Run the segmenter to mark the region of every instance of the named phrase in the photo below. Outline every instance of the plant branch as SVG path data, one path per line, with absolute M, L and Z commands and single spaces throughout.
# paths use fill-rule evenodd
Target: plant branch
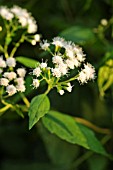
M 47 95 L 49 93 L 52 88 L 49 84 L 48 87 L 45 93 Z
M 3 113 L 11 107 L 10 103 L 9 105 L 7 105 L 4 107 L 0 109 L 0 115 L 1 117 Z
M 7 110 L 10 108 L 13 108 L 13 105 L 8 103 L 2 99 L 1 98 L 1 102 L 5 105 L 4 107 L 0 109 L 0 116 Z
M 28 108 L 29 108 L 30 104 L 30 103 L 23 93 L 20 93 L 20 95 L 22 99 Z
M 82 118 L 75 117 L 74 120 L 75 118 L 76 122 L 80 123 L 92 129 L 96 132 L 103 134 L 107 134 L 110 135 L 111 133 L 111 131 L 109 129 L 105 128 L 101 128 L 95 125 L 87 120 L 86 120 Z
M 68 82 L 76 80 L 78 76 L 78 73 L 77 75 L 65 81 L 61 82 L 59 82 L 60 84 L 64 83 L 68 83 Z
M 25 39 L 25 34 L 26 33 L 22 34 L 21 38 L 19 40 L 15 45 L 10 54 L 10 57 L 13 57 L 14 55 L 21 43 L 23 43 Z

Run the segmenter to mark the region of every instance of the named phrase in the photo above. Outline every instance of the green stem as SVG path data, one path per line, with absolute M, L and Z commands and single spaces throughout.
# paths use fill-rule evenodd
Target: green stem
M 47 95 L 50 91 L 52 88 L 52 86 L 48 85 L 48 87 L 45 93 Z
M 0 100 L 2 100 L 2 96 L 4 91 L 4 87 L 1 87 L 0 90 Z
M 65 83 L 69 83 L 67 82 L 73 81 L 77 79 L 78 75 L 75 76 L 65 81 L 61 82 L 59 82 L 60 84 Z
M 48 47 L 48 50 L 47 50 L 53 57 L 54 55 Z
M 5 105 L 4 107 L 0 109 L 0 116 L 7 110 L 10 108 L 13 108 L 12 104 L 10 104 L 5 101 L 1 98 L 1 102 Z
M 4 52 L 5 58 L 9 58 L 9 56 L 8 51 L 7 53 L 8 47 L 6 43 L 4 47 Z
M 20 93 L 20 95 L 22 99 L 28 108 L 29 108 L 30 104 L 30 103 L 23 93 Z
M 1 99 L 1 101 L 3 104 L 7 106 L 8 105 L 13 106 L 5 101 L 6 100 Z
M 6 59 L 7 58 L 9 57 L 8 50 L 7 39 L 10 38 L 11 34 L 10 33 L 10 25 L 7 24 L 7 22 L 3 22 L 5 23 L 6 31 L 6 35 L 4 49 L 3 51 Z
M 1 117 L 3 113 L 11 107 L 10 103 L 9 105 L 7 105 L 4 107 L 0 109 L 0 115 Z
M 10 57 L 13 57 L 14 55 L 21 43 L 23 43 L 25 39 L 25 34 L 26 33 L 22 34 L 21 38 L 19 40 L 15 45 L 10 54 Z
M 84 125 L 92 129 L 97 132 L 102 134 L 106 134 L 110 135 L 111 133 L 110 129 L 105 128 L 101 128 L 90 122 L 89 121 L 82 118 L 74 117 L 75 121 Z
M 89 151 L 87 152 L 85 153 L 87 154 L 85 154 L 76 160 L 72 165 L 70 170 L 73 170 L 80 165 L 86 160 L 93 155 L 93 152 Z
M 101 139 L 101 143 L 104 145 L 105 144 L 111 139 L 111 135 L 106 135 L 105 137 Z

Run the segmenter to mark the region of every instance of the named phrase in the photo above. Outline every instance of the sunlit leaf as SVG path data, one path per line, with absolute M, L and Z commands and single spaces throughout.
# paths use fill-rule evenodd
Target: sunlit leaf
M 16 57 L 16 61 L 17 61 L 27 67 L 31 68 L 35 68 L 38 64 L 39 62 L 33 59 L 25 57 L 19 56 L 20 57 Z
M 71 143 L 80 145 L 81 146 L 85 147 L 85 148 L 101 154 L 106 155 L 108 155 L 107 154 L 102 146 L 91 130 L 80 124 L 76 123 L 74 119 L 70 116 L 54 111 L 49 111 L 47 115 L 45 115 L 42 119 L 44 125 L 50 132 L 55 134 L 60 137 L 60 138 L 65 140 Z
M 42 95 L 39 95 L 33 98 L 31 102 L 28 114 L 29 116 L 29 129 L 30 129 L 38 122 L 41 117 L 42 117 L 49 111 L 50 107 L 50 103 L 48 97 L 44 94 L 40 94 Z

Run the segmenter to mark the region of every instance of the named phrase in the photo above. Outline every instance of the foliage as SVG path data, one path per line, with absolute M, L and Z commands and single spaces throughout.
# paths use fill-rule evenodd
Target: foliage
M 17 76 L 9 81 L 9 85 L 13 84 L 16 89 L 13 88 L 13 93 L 5 86 L 0 86 L 0 94 L 1 98 L 0 109 L 0 132 L 1 170 L 36 169 L 43 170 L 47 169 L 54 170 L 71 170 L 82 169 L 91 170 L 96 169 L 101 170 L 112 169 L 112 153 L 113 149 L 112 142 L 112 117 L 113 109 L 112 105 L 113 101 L 113 52 L 112 48 L 113 28 L 113 1 L 102 1 L 84 0 L 81 2 L 77 0 L 59 0 L 55 2 L 49 0 L 45 1 L 29 0 L 30 1 L 23 0 L 19 1 L 11 0 L 12 1 L 1 0 L 1 6 L 6 5 L 11 9 L 13 4 L 18 5 L 31 12 L 35 19 L 32 20 L 34 24 L 38 23 L 39 27 L 37 32 L 37 26 L 32 27 L 35 31 L 32 32 L 30 26 L 21 20 L 18 15 L 10 22 L 8 17 L 5 22 L 4 15 L 0 19 L 0 53 L 2 56 L 0 62 L 5 62 L 7 66 L 0 68 L 0 79 L 5 78 L 3 72 L 15 72 Z M 77 44 L 77 51 L 79 45 L 84 49 L 78 53 L 82 55 L 82 61 L 78 60 L 82 64 L 67 67 L 60 75 L 53 71 L 57 68 L 62 68 L 59 63 L 54 62 L 56 56 L 60 56 L 65 64 L 69 58 L 68 54 L 72 55 L 67 48 L 67 44 L 75 47 L 73 44 L 68 42 L 71 41 Z M 86 74 L 84 70 L 87 66 L 91 66 L 85 80 L 80 78 L 80 73 Z M 57 36 L 65 38 L 60 40 L 64 46 L 59 46 L 53 38 Z M 12 65 L 8 64 L 8 58 L 15 58 Z M 48 41 L 41 41 L 41 46 L 39 47 L 40 38 L 48 39 Z M 94 82 L 89 82 L 85 84 L 88 80 L 95 79 Z M 87 65 L 87 61 L 92 63 L 92 65 Z M 81 86 L 74 80 L 79 80 Z M 94 66 L 96 70 L 96 77 L 94 73 Z M 76 57 L 79 56 L 76 50 Z M 93 73 L 91 78 L 90 70 Z M 20 68 L 22 69 L 21 76 L 20 73 Z M 21 84 L 20 82 L 18 78 L 21 78 Z M 29 13 L 29 17 L 31 17 L 31 13 Z M 37 75 L 37 70 L 39 71 Z

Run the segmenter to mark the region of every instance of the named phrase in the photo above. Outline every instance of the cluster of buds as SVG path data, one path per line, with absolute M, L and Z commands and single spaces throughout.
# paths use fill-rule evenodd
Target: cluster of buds
M 6 30 L 8 28 L 10 31 L 10 35 L 11 37 L 11 33 L 12 31 L 12 36 L 14 35 L 13 32 L 15 32 L 16 30 L 16 34 L 18 29 L 23 29 L 26 34 L 24 34 L 24 39 L 29 42 L 33 45 L 37 45 L 35 44 L 40 41 L 40 36 L 39 34 L 31 35 L 37 32 L 37 27 L 38 29 L 36 21 L 31 14 L 27 10 L 20 7 L 16 5 L 15 5 L 11 8 L 9 8 L 5 6 L 1 6 L 0 9 L 0 16 L 4 19 L 2 20 L 6 20 L 6 22 L 4 22 L 6 26 Z
M 70 92 L 72 91 L 72 86 L 70 82 L 76 79 L 82 84 L 85 83 L 87 83 L 88 80 L 90 80 L 94 79 L 95 75 L 95 70 L 93 66 L 91 64 L 87 63 L 85 65 L 85 55 L 80 47 L 74 44 L 73 42 L 64 40 L 65 39 L 58 37 L 54 37 L 56 38 L 53 38 L 52 42 L 47 42 L 47 40 L 43 41 L 40 45 L 43 50 L 48 51 L 51 55 L 51 62 L 43 62 L 39 64 L 38 65 L 33 71 L 33 76 L 35 76 L 35 78 L 33 80 L 33 85 L 35 88 L 39 87 L 41 81 L 44 80 L 48 83 L 49 86 L 47 87 L 51 88 L 56 87 L 58 92 L 62 95 L 64 94 L 64 90 L 66 90 Z M 62 78 L 67 77 L 70 75 L 71 70 L 78 68 L 83 65 L 85 66 L 80 70 L 82 71 L 78 71 L 77 75 L 72 78 L 65 81 L 62 81 Z
M 22 9 L 21 7 L 14 5 L 16 6 L 14 6 L 11 8 L 9 8 L 5 6 L 1 6 L 0 9 L 0 14 L 2 17 L 3 18 L 7 20 L 8 21 L 9 21 L 13 20 L 13 23 L 15 19 L 16 24 L 20 23 L 19 24 L 24 28 L 27 28 L 27 32 L 30 33 L 35 33 L 37 31 L 37 27 L 36 20 L 32 17 L 31 13 L 29 13 L 26 9 Z M 19 22 L 16 22 L 17 21 Z
M 7 92 L 9 96 L 11 96 L 18 92 L 24 92 L 25 90 L 26 89 L 24 84 L 25 84 L 24 78 L 26 73 L 26 70 L 23 68 L 17 68 L 14 72 L 14 69 L 16 65 L 16 60 L 14 58 L 10 57 L 5 60 L 4 61 L 3 56 L 0 56 L 0 86 L 1 86 L 5 88 L 6 88 L 6 92 Z

